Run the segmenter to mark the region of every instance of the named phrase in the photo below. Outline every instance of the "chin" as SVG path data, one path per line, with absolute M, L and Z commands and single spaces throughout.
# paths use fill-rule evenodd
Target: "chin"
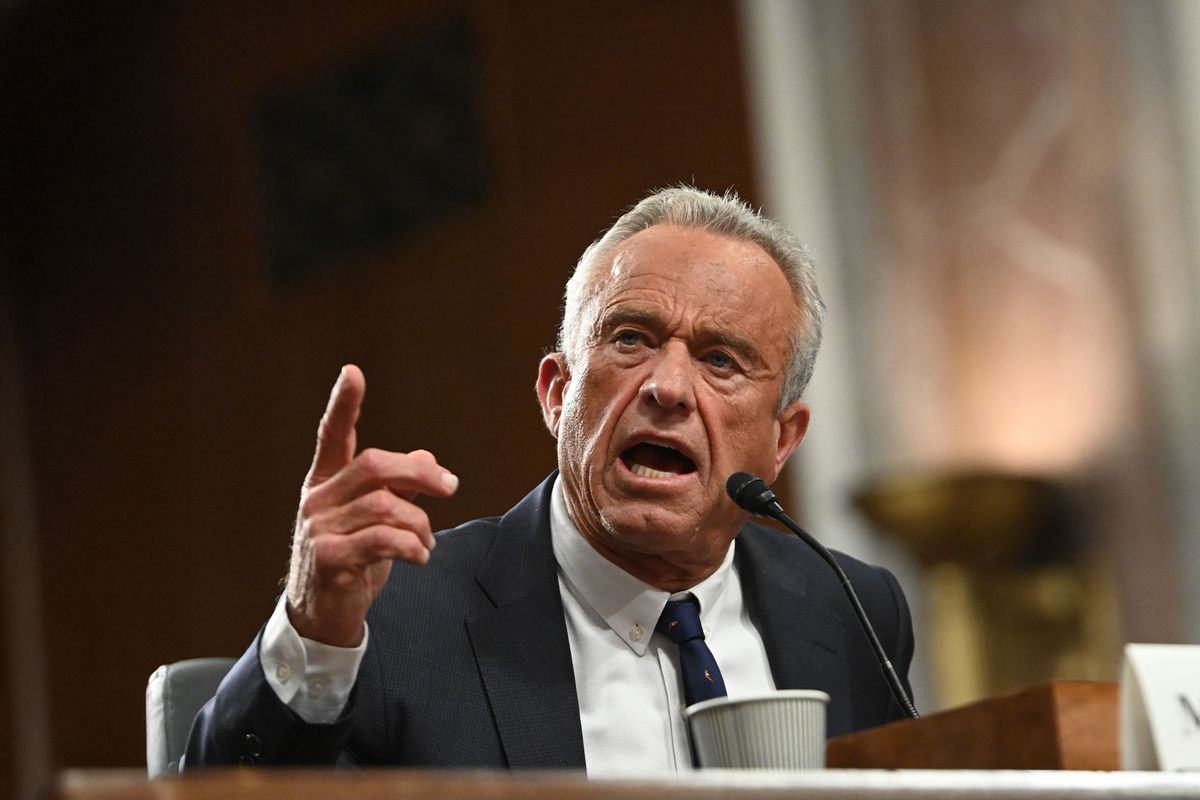
M 691 509 L 677 511 L 664 508 L 649 500 L 623 502 L 617 512 L 603 514 L 604 526 L 614 538 L 633 544 L 649 545 L 656 544 L 677 546 L 691 537 L 699 528 L 698 521 Z M 652 553 L 658 547 L 638 547 Z

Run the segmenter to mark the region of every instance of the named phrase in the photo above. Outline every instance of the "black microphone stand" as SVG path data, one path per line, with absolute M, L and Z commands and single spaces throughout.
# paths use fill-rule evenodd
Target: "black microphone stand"
M 920 717 L 882 646 L 849 578 L 834 556 L 826 547 L 805 531 L 784 511 L 775 494 L 761 479 L 744 472 L 739 472 L 730 477 L 727 483 L 727 491 L 736 504 L 753 514 L 781 522 L 794 534 L 816 551 L 835 571 L 884 674 L 894 698 L 910 719 Z

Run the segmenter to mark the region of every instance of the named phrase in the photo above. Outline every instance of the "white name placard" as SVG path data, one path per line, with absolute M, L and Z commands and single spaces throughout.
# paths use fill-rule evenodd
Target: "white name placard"
M 1128 644 L 1126 648 L 1120 686 L 1121 765 L 1128 770 L 1200 771 L 1200 645 Z

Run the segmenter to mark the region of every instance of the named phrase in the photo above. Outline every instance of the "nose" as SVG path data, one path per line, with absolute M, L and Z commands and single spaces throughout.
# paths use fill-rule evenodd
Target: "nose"
M 652 363 L 652 367 L 640 390 L 641 397 L 646 401 L 667 410 L 677 409 L 690 412 L 695 409 L 694 378 L 694 367 L 689 353 L 684 343 L 672 342 L 660 350 Z

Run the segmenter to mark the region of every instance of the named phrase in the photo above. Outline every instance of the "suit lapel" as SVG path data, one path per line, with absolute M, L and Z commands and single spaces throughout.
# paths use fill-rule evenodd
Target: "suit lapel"
M 849 730 L 851 714 L 848 692 L 849 686 L 844 662 L 845 630 L 841 616 L 830 610 L 812 587 L 814 578 L 809 569 L 824 567 L 803 559 L 781 557 L 780 549 L 766 537 L 784 536 L 780 533 L 745 528 L 737 541 L 735 560 L 745 599 L 762 635 L 773 677 L 778 689 L 820 689 L 832 697 L 827 712 L 827 728 L 831 731 Z
M 549 506 L 553 475 L 503 517 L 476 580 L 495 607 L 467 620 L 468 632 L 508 765 L 513 768 L 542 767 L 584 767 L 584 751 L 576 688 L 549 529 Z

